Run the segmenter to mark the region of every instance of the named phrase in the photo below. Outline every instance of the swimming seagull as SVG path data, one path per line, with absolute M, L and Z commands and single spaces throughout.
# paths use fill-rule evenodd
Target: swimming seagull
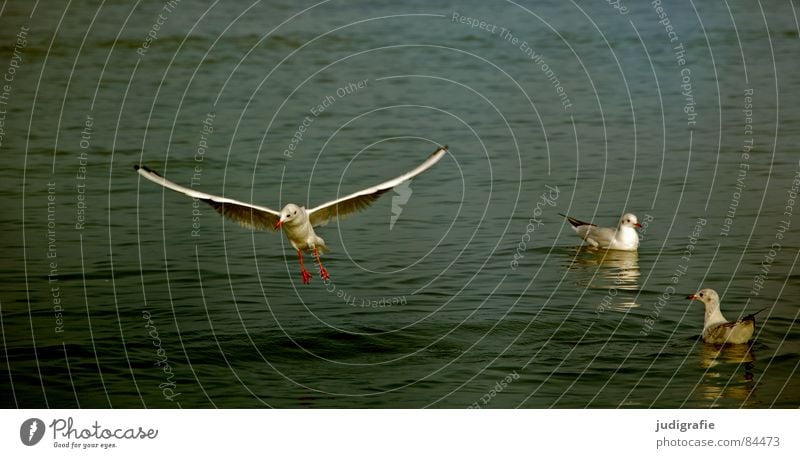
M 748 342 L 752 338 L 755 328 L 755 315 L 763 309 L 742 318 L 738 320 L 729 322 L 721 313 L 720 308 L 719 296 L 715 290 L 706 288 L 701 290 L 694 294 L 687 296 L 688 300 L 698 300 L 704 303 L 705 307 L 705 313 L 703 335 L 704 342 L 712 344 L 743 344 Z
M 277 230 L 282 228 L 291 244 L 298 253 L 303 283 L 310 283 L 311 275 L 305 268 L 303 258 L 303 250 L 313 253 L 320 267 L 320 276 L 325 280 L 330 278 L 328 272 L 322 265 L 319 253 L 328 249 L 323 239 L 315 233 L 314 227 L 327 224 L 332 219 L 342 218 L 365 208 L 394 187 L 414 178 L 436 164 L 447 152 L 447 146 L 441 146 L 420 165 L 414 169 L 393 179 L 335 200 L 330 201 L 310 209 L 291 203 L 287 204 L 280 212 L 267 208 L 201 192 L 173 183 L 146 166 L 134 165 L 135 170 L 143 177 L 162 186 L 200 200 L 212 206 L 217 212 L 247 228 L 262 230 Z
M 577 235 L 596 248 L 610 249 L 628 251 L 637 251 L 639 244 L 639 236 L 635 228 L 641 228 L 637 218 L 633 213 L 625 213 L 620 220 L 617 228 L 600 228 L 594 224 L 581 221 L 569 216 L 560 213 L 558 214 L 568 219 Z

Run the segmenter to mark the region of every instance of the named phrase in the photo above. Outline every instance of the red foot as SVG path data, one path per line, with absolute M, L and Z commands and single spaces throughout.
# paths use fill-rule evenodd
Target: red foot
M 330 278 L 328 272 L 324 267 L 321 262 L 320 255 L 319 257 L 319 252 L 315 247 L 314 252 L 314 256 L 315 256 L 320 269 L 320 275 L 323 280 L 329 280 Z
M 309 284 L 312 276 L 305 268 L 304 265 L 302 251 L 298 251 L 299 262 L 301 267 L 302 280 L 304 284 Z

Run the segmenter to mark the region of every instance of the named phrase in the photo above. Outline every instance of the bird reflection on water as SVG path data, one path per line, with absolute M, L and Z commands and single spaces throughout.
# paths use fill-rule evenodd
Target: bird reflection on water
M 597 306 L 599 311 L 610 310 L 623 311 L 641 306 L 634 300 L 640 288 L 639 282 L 641 275 L 639 266 L 638 253 L 634 251 L 607 250 L 581 246 L 570 249 L 565 254 L 570 258 L 566 268 L 570 274 L 575 275 L 574 281 L 580 288 L 605 289 L 606 293 Z
M 706 370 L 699 387 L 699 392 L 703 400 L 709 401 L 713 407 L 720 399 L 729 399 L 741 401 L 740 407 L 749 407 L 754 405 L 756 401 L 754 396 L 756 385 L 753 374 L 756 362 L 756 357 L 750 345 L 725 345 L 703 344 L 702 347 L 700 365 Z

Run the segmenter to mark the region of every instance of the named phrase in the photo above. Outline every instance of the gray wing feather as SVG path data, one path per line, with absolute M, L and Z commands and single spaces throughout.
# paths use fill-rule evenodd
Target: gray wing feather
M 247 228 L 263 230 L 275 230 L 275 224 L 280 220 L 280 213 L 271 209 L 197 191 L 177 184 L 168 180 L 153 170 L 145 166 L 134 165 L 134 167 L 141 176 L 164 187 L 191 197 L 196 198 L 212 206 L 217 212 Z
M 607 246 L 614 240 L 616 233 L 616 229 L 608 228 L 600 228 L 594 225 L 590 226 L 584 225 L 573 228 L 583 238 L 588 241 L 593 241 L 597 244 L 603 246 Z
M 753 314 L 740 320 L 718 324 L 707 329 L 704 334 L 704 340 L 707 342 L 721 344 L 726 343 L 737 344 L 746 343 L 751 339 L 755 329 L 755 319 Z
M 413 178 L 427 170 L 440 160 L 447 152 L 447 146 L 442 146 L 429 156 L 421 165 L 406 173 L 393 179 L 377 185 L 354 193 L 333 201 L 327 202 L 309 210 L 308 211 L 310 221 L 313 226 L 326 225 L 330 220 L 344 217 L 366 208 L 382 195 L 398 185 Z

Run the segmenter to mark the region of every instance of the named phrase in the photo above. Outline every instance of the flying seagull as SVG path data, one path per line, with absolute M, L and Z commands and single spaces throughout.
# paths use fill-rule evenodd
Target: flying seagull
M 687 296 L 688 300 L 698 300 L 704 303 L 705 307 L 705 313 L 703 335 L 704 342 L 712 344 L 743 344 L 748 342 L 752 338 L 755 328 L 755 315 L 763 309 L 735 321 L 729 321 L 721 314 L 720 307 L 719 296 L 715 290 L 706 288 L 701 290 L 694 294 Z
M 639 244 L 639 236 L 635 228 L 641 228 L 637 218 L 633 213 L 625 213 L 620 220 L 617 228 L 601 228 L 594 224 L 581 221 L 569 216 L 559 213 L 559 215 L 564 216 L 569 221 L 577 235 L 594 247 L 598 248 L 628 251 L 637 251 Z
M 177 184 L 165 178 L 146 166 L 135 165 L 134 167 L 141 176 L 162 186 L 200 200 L 210 205 L 219 213 L 245 227 L 257 230 L 275 230 L 282 229 L 298 254 L 301 268 L 302 280 L 304 284 L 310 283 L 311 275 L 304 266 L 303 251 L 312 252 L 320 266 L 320 276 L 324 281 L 330 278 L 320 259 L 320 252 L 328 249 L 323 239 L 315 233 L 314 227 L 324 225 L 333 219 L 342 218 L 365 208 L 394 187 L 410 180 L 433 166 L 447 153 L 447 146 L 441 146 L 422 163 L 412 170 L 393 179 L 335 200 L 327 202 L 310 209 L 295 204 L 289 203 L 280 211 L 227 198 L 204 193 Z

